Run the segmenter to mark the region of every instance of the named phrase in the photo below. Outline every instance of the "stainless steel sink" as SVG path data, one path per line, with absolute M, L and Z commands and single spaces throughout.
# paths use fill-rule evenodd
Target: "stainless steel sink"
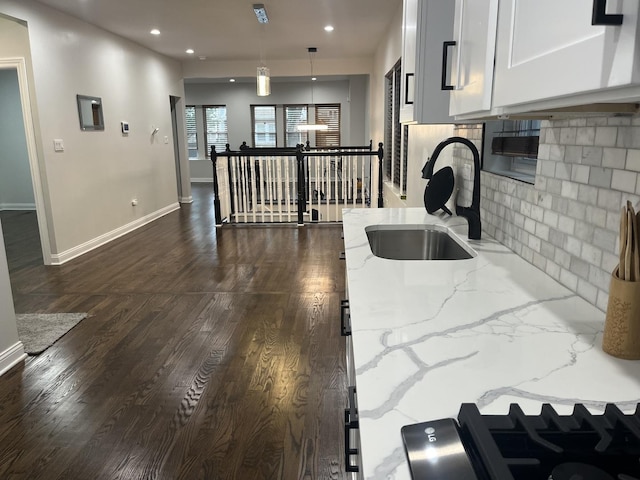
M 475 256 L 471 250 L 467 248 L 455 237 L 451 235 L 446 227 L 435 225 L 374 225 L 365 228 L 370 246 L 373 254 L 382 258 L 396 260 L 458 260 L 469 259 Z

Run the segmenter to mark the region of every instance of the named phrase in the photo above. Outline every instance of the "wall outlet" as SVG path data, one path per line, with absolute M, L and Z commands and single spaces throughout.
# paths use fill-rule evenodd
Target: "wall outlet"
M 138 200 L 134 198 L 134 199 L 131 200 L 131 204 L 132 206 L 136 206 L 138 204 Z

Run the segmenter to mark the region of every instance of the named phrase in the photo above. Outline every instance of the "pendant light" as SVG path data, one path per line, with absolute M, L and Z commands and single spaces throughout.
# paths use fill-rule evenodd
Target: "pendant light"
M 317 47 L 308 47 L 308 51 L 310 60 L 311 84 L 311 101 L 310 105 L 314 106 L 314 89 L 313 82 L 316 81 L 316 77 L 314 77 L 313 70 L 313 57 L 317 51 Z M 317 124 L 301 124 L 297 126 L 298 131 L 314 131 L 327 130 L 329 125 Z
M 263 49 L 264 41 L 262 33 L 266 25 L 269 21 L 266 10 L 263 4 L 254 4 L 253 9 L 257 19 L 261 26 L 260 51 L 260 65 L 257 69 L 256 86 L 257 84 L 257 96 L 263 97 L 270 95 L 270 72 L 266 65 Z
M 261 66 L 257 68 L 257 96 L 269 96 L 271 92 L 270 91 L 270 74 L 269 69 L 265 66 Z

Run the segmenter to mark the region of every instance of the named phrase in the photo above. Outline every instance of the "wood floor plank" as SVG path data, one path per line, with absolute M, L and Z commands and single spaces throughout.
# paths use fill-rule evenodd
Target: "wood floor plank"
M 0 479 L 214 479 L 345 480 L 341 421 L 346 401 L 344 342 L 339 331 L 339 304 L 344 292 L 344 263 L 337 258 L 343 249 L 339 226 L 275 227 L 214 227 L 210 185 L 193 185 L 194 202 L 100 248 L 58 267 L 43 267 L 34 214 L 1 212 L 16 311 L 23 313 L 87 311 L 90 315 L 50 348 L 0 377 Z

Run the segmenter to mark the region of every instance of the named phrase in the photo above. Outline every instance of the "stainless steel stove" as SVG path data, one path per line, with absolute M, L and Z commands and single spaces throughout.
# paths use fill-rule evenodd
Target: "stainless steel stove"
M 609 404 L 602 415 L 593 415 L 581 404 L 575 405 L 572 415 L 560 415 L 548 404 L 543 405 L 540 415 L 525 415 L 518 405 L 512 404 L 507 415 L 482 415 L 474 404 L 462 404 L 457 419 L 445 419 L 410 425 L 402 427 L 402 435 L 413 480 L 640 480 L 640 403 L 634 414 L 624 414 L 615 405 Z

